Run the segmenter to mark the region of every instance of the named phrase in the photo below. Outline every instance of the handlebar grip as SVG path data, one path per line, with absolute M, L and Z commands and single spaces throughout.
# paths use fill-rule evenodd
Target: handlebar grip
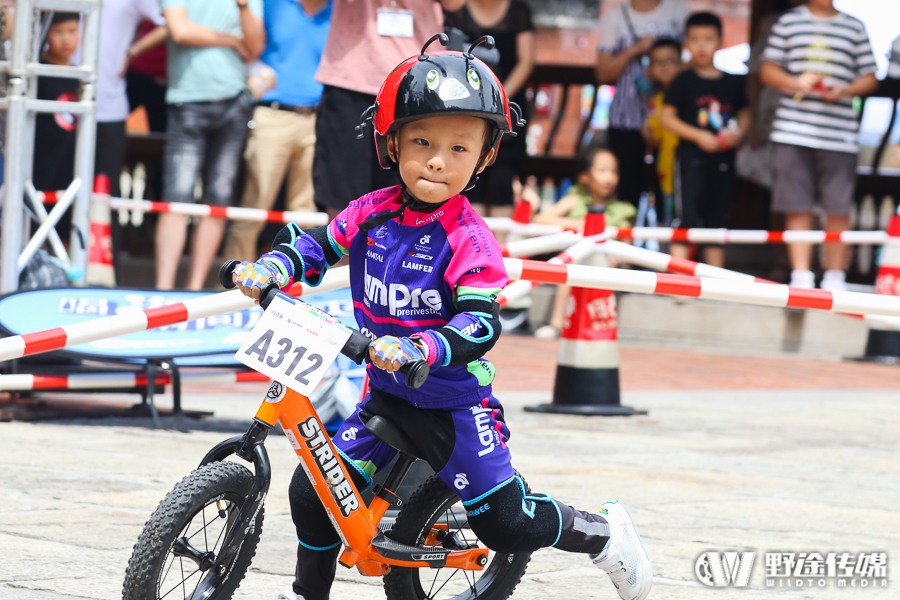
M 346 356 L 352 360 L 357 364 L 361 364 L 368 359 L 368 349 L 371 342 L 369 337 L 357 330 L 353 329 L 350 337 L 345 344 L 341 351 Z
M 430 372 L 430 366 L 425 360 L 419 360 L 406 363 L 399 370 L 400 373 L 406 376 L 406 384 L 408 388 L 416 389 L 422 386 L 428 377 Z
M 232 278 L 232 274 L 235 267 L 240 264 L 240 261 L 232 259 L 225 262 L 222 266 L 219 273 L 219 283 L 226 289 L 234 289 L 236 286 Z
M 259 304 L 265 311 L 269 306 L 269 305 L 277 296 L 280 292 L 280 289 L 276 283 L 270 281 L 262 288 L 260 292 Z

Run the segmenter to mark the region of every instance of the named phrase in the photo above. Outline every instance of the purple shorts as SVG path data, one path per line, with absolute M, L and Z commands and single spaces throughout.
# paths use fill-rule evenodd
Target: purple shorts
M 497 399 L 491 395 L 474 404 L 437 409 L 419 408 L 400 398 L 372 389 L 357 406 L 355 412 L 345 420 L 333 440 L 338 449 L 370 476 L 378 469 L 384 468 L 398 452 L 365 429 L 359 415 L 360 411 L 387 418 L 407 435 L 438 476 L 465 501 L 479 497 L 514 476 L 510 455 L 506 442 L 509 438 L 509 431 L 503 420 L 502 407 Z

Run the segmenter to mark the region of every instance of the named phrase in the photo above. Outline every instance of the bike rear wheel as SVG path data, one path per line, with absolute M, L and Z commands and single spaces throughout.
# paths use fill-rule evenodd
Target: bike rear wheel
M 504 600 L 511 595 L 523 576 L 531 557 L 531 553 L 502 554 L 491 551 L 488 556 L 488 563 L 482 571 L 469 571 L 447 568 L 438 569 L 393 567 L 383 579 L 387 600 Z M 468 525 L 465 509 L 459 497 L 435 475 L 422 484 L 399 514 L 389 537 L 400 543 L 411 545 L 424 545 L 430 534 L 447 531 L 442 546 L 460 549 L 477 544 L 483 547 Z
M 123 590 L 123 600 L 176 600 L 181 599 L 228 600 L 237 588 L 249 567 L 261 534 L 263 515 L 262 506 L 254 520 L 242 535 L 236 537 L 233 543 L 240 548 L 230 565 L 219 564 L 217 558 L 223 551 L 223 545 L 253 487 L 253 476 L 248 469 L 234 462 L 215 462 L 198 468 L 176 485 L 159 505 L 145 525 L 128 564 Z

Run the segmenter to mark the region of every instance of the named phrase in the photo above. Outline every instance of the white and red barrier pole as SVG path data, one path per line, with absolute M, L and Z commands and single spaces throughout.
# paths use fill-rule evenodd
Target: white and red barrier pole
M 211 216 L 233 220 L 263 221 L 275 223 L 287 223 L 292 222 L 304 227 L 316 227 L 327 224 L 329 220 L 326 213 L 318 213 L 291 211 L 272 211 L 240 207 L 225 207 L 202 204 L 184 203 L 170 203 L 145 200 L 137 200 L 118 198 L 99 198 L 105 201 L 115 210 L 128 210 L 151 213 L 159 213 L 168 212 L 190 216 L 201 217 Z
M 887 231 L 888 238 L 881 250 L 875 287 L 875 293 L 890 297 L 900 297 L 900 208 L 898 213 L 892 216 Z M 889 364 L 900 364 L 900 332 L 893 330 L 889 330 L 877 322 L 869 322 L 870 327 L 866 346 L 864 359 Z
M 663 227 L 643 227 L 621 228 L 611 226 L 606 228 L 606 232 L 611 238 L 652 240 L 667 242 L 705 244 L 776 244 L 802 242 L 817 244 L 826 243 L 840 243 L 854 245 L 882 245 L 888 237 L 885 231 L 848 231 L 838 232 L 790 230 L 784 231 L 711 229 L 701 228 L 682 229 Z M 518 223 L 508 218 L 485 218 L 486 223 L 493 231 L 512 231 L 525 236 L 548 235 L 566 230 L 561 225 L 530 223 Z
M 617 332 L 617 312 L 615 294 L 609 289 L 573 287 L 567 300 L 557 357 L 557 364 L 552 403 L 525 408 L 531 412 L 604 416 L 623 416 L 647 413 L 620 404 L 619 366 L 620 362 Z M 590 236 L 604 236 L 605 222 L 603 207 L 590 207 L 585 220 L 585 241 L 590 240 Z M 605 256 L 595 254 L 587 259 L 599 267 L 609 267 Z M 568 265 L 559 265 L 566 270 Z
M 136 309 L 110 316 L 38 332 L 8 337 L 0 339 L 0 361 L 8 360 L 60 349 L 84 343 L 225 313 L 246 309 L 254 306 L 254 301 L 237 290 L 232 290 L 199 297 L 165 306 L 140 310 Z M 339 267 L 326 272 L 321 284 L 314 288 L 295 283 L 289 291 L 293 296 L 331 290 L 349 286 L 349 267 Z
M 565 265 L 514 258 L 504 258 L 504 265 L 511 280 L 525 279 L 537 283 L 551 283 L 604 290 L 681 296 L 766 306 L 804 308 L 843 313 L 900 317 L 900 297 L 852 292 L 797 288 L 746 281 L 734 281 L 691 276 L 644 272 L 580 265 Z M 235 289 L 157 308 L 132 311 L 43 331 L 0 339 L 0 361 L 13 359 L 152 328 L 250 308 L 254 303 Z M 328 271 L 319 287 L 308 289 L 296 283 L 291 290 L 293 294 L 322 291 L 349 286 L 349 272 L 345 266 Z
M 535 282 L 565 284 L 572 286 L 651 294 L 681 296 L 757 305 L 814 309 L 842 313 L 873 315 L 900 316 L 900 297 L 894 297 L 845 291 L 832 291 L 799 288 L 746 281 L 734 281 L 692 276 L 645 272 L 577 265 L 558 265 L 524 259 L 506 258 L 504 262 L 510 279 L 527 279 Z
M 144 388 L 148 386 L 149 380 L 147 373 L 111 372 L 109 373 L 85 373 L 62 375 L 42 375 L 24 374 L 0 375 L 0 392 L 44 390 L 79 390 Z M 268 382 L 270 378 L 255 371 L 241 371 L 237 372 L 181 372 L 180 377 L 182 383 L 199 385 L 230 384 L 249 382 Z M 172 384 L 172 376 L 168 374 L 157 374 L 155 380 L 155 386 Z

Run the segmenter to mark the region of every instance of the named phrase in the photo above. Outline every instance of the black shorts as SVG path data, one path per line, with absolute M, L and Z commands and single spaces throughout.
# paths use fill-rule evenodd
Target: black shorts
M 678 226 L 682 228 L 726 228 L 735 192 L 736 177 L 733 157 L 700 156 L 679 153 L 678 159 L 680 168 L 681 184 L 680 221 Z
M 370 192 L 399 184 L 398 178 L 392 170 L 382 169 L 378 162 L 371 123 L 366 127 L 364 138 L 357 139 L 358 132 L 354 129 L 359 124 L 361 114 L 376 101 L 374 96 L 325 85 L 316 116 L 316 139 L 313 168 L 314 202 L 321 206 L 343 210 L 352 201 Z

